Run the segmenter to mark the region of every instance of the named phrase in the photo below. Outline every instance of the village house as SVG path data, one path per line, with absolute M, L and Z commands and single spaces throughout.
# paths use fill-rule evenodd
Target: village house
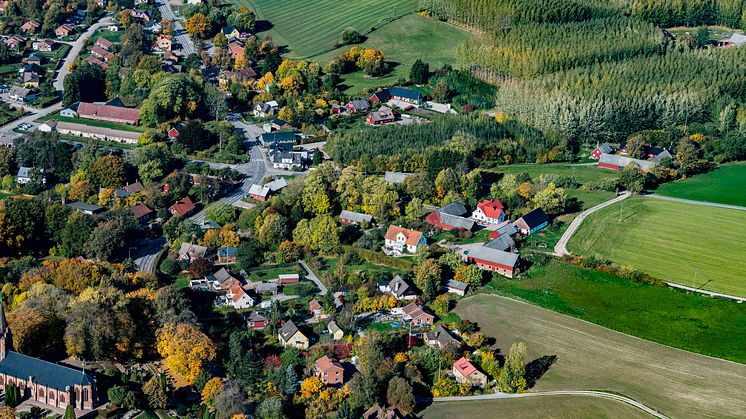
M 168 130 L 167 134 L 168 138 L 173 140 L 178 138 L 180 134 L 180 131 L 185 127 L 185 123 L 180 122 L 179 123 L 173 126 Z
M 240 284 L 240 281 L 234 277 L 233 277 L 224 267 L 213 273 L 206 276 L 205 279 L 211 286 L 214 291 L 226 291 L 231 288 L 235 284 Z
M 417 295 L 413 288 L 399 275 L 397 275 L 390 281 L 385 281 L 379 284 L 378 288 L 381 293 L 393 295 L 398 300 L 409 300 L 416 299 Z
M 384 175 L 385 182 L 392 184 L 403 184 L 406 178 L 412 175 L 412 173 L 397 172 L 387 171 Z
M 159 35 L 157 38 L 156 43 L 157 49 L 161 51 L 171 51 L 172 47 L 172 40 L 170 36 L 166 35 Z
M 418 91 L 400 87 L 393 87 L 374 93 L 369 100 L 373 103 L 384 103 L 390 100 L 407 103 L 418 106 L 422 105 L 422 94 Z
M 300 281 L 300 275 L 298 274 L 279 274 L 278 277 L 277 281 L 279 285 L 287 285 L 297 283 Z
M 487 376 L 476 368 L 468 359 L 462 357 L 453 364 L 452 372 L 455 379 L 459 384 L 467 384 L 472 386 L 483 387 L 487 385 Z
M 597 147 L 590 153 L 589 158 L 591 159 L 598 160 L 602 154 L 612 154 L 615 152 L 615 148 L 611 145 L 607 143 L 597 144 Z
M 105 208 L 101 206 L 93 204 L 89 204 L 84 202 L 78 201 L 66 204 L 66 206 L 77 211 L 86 215 L 94 215 L 105 211 Z
M 370 215 L 346 210 L 342 210 L 339 216 L 340 223 L 344 224 L 357 225 L 363 224 L 366 225 L 370 225 L 374 218 Z
M 41 77 L 37 74 L 24 74 L 23 77 L 23 83 L 24 87 L 29 88 L 35 88 L 39 87 L 41 81 Z
M 430 213 L 425 217 L 425 221 L 429 224 L 442 229 L 447 230 L 457 229 L 470 231 L 474 229 L 475 223 L 473 220 L 463 217 L 469 213 L 460 201 L 456 201 L 435 210 Z
M 94 45 L 91 50 L 91 55 L 96 58 L 103 61 L 104 62 L 108 62 L 114 56 L 112 53 L 105 49 L 97 45 Z
M 470 248 L 466 254 L 467 261 L 474 262 L 480 269 L 498 273 L 507 277 L 512 278 L 518 263 L 519 256 L 517 254 L 489 248 L 484 246 Z
M 63 38 L 68 36 L 74 32 L 74 27 L 68 24 L 63 24 L 55 29 L 55 35 L 59 38 Z
M 231 26 L 226 26 L 221 29 L 221 31 L 227 39 L 235 38 L 239 38 L 240 37 L 240 33 L 235 27 Z
M 37 41 L 36 41 L 32 43 L 32 48 L 34 51 L 47 52 L 51 52 L 54 48 L 55 42 L 50 39 L 45 39 Z
M 253 69 L 249 67 L 249 68 L 233 70 L 234 71 L 226 70 L 222 70 L 218 78 L 218 82 L 220 87 L 224 89 L 227 89 L 230 83 L 237 83 L 242 85 L 249 82 L 253 81 L 257 79 L 258 75 Z
M 268 322 L 268 319 L 260 313 L 256 311 L 252 311 L 246 319 L 247 325 L 250 328 L 254 330 L 261 330 L 265 328 Z
M 32 101 L 36 99 L 37 95 L 36 91 L 28 88 L 14 86 L 10 88 L 9 93 L 9 99 L 19 102 L 28 102 Z
M 405 416 L 400 413 L 396 408 L 385 405 L 380 405 L 376 403 L 372 406 L 362 414 L 362 419 L 405 419 Z
M 466 296 L 465 295 L 468 289 L 468 284 L 460 281 L 453 280 L 449 280 L 447 284 L 447 289 L 448 293 L 454 294 L 462 296 Z
M 418 246 L 423 245 L 427 243 L 425 236 L 421 232 L 400 227 L 401 226 L 390 225 L 385 235 L 385 243 L 384 247 L 395 252 L 415 254 Z
M 260 102 L 255 104 L 253 112 L 253 115 L 257 117 L 264 118 L 274 115 L 279 106 L 276 101 L 271 101 L 267 102 Z
M 105 38 L 101 37 L 97 38 L 95 42 L 95 46 L 97 46 L 103 49 L 108 51 L 115 43 Z
M 219 264 L 233 264 L 237 262 L 237 252 L 238 248 L 232 246 L 230 247 L 224 247 L 218 248 L 217 255 Z
M 535 209 L 526 214 L 514 222 L 515 227 L 519 230 L 521 234 L 526 235 L 532 234 L 546 227 L 549 222 L 549 218 L 542 208 L 535 208 Z
M 334 340 L 342 340 L 344 337 L 344 332 L 337 324 L 334 320 L 331 320 L 327 325 L 327 329 L 329 333 L 331 338 Z
M 232 58 L 235 59 L 240 56 L 244 54 L 245 50 L 245 48 L 243 44 L 239 41 L 235 39 L 233 40 L 227 44 L 227 47 L 230 53 Z
M 423 341 L 427 346 L 437 348 L 443 350 L 448 348 L 457 349 L 461 346 L 461 342 L 456 339 L 441 325 L 437 325 L 432 331 L 423 333 Z
M 95 57 L 91 55 L 87 58 L 86 62 L 89 64 L 98 66 L 105 70 L 108 68 L 108 64 Z
M 396 118 L 396 113 L 390 108 L 386 106 L 381 106 L 377 111 L 369 113 L 366 117 L 366 123 L 371 126 L 377 126 L 391 123 L 395 122 Z
M 226 292 L 225 298 L 226 304 L 232 307 L 237 310 L 241 309 L 245 309 L 253 306 L 257 301 L 247 293 L 241 286 L 239 282 L 234 282 L 231 286 Z
M 11 49 L 15 50 L 19 49 L 20 46 L 24 44 L 26 40 L 23 36 L 16 34 L 14 34 L 6 39 L 6 45 Z
M 598 164 L 599 167 L 613 170 L 619 170 L 631 164 L 637 164 L 642 172 L 644 173 L 648 171 L 654 166 L 655 162 L 618 155 L 612 154 L 603 154 L 599 157 Z
M 279 150 L 271 153 L 270 158 L 275 169 L 288 170 L 304 170 L 305 162 L 308 161 L 308 152 L 304 151 L 287 151 Z
M 35 33 L 41 25 L 38 21 L 34 20 L 30 20 L 26 22 L 21 26 L 21 30 L 26 33 Z
M 129 144 L 137 144 L 141 134 L 137 132 L 114 129 L 110 128 L 98 127 L 82 124 L 60 121 L 54 127 L 56 131 L 62 134 L 87 138 L 91 138 L 105 141 L 126 143 Z
M 32 67 L 32 72 L 39 73 L 43 71 L 41 67 L 45 60 L 45 56 L 38 52 L 34 52 L 27 57 L 21 61 L 26 64 L 31 64 L 37 67 Z
M 152 209 L 145 205 L 141 203 L 137 203 L 130 208 L 130 210 L 137 221 L 142 224 L 145 224 L 152 219 L 155 213 Z
M 278 338 L 283 347 L 292 347 L 303 350 L 308 349 L 310 342 L 309 338 L 302 333 L 292 320 L 287 320 L 279 330 L 278 334 Z
M 34 168 L 21 166 L 19 169 L 15 178 L 16 182 L 17 183 L 22 185 L 30 182 L 33 180 L 33 176 Z M 42 185 L 46 184 L 46 179 L 44 169 L 38 169 L 36 171 L 39 176 L 39 179 L 42 183 Z
M 320 317 L 323 312 L 323 307 L 319 302 L 318 300 L 314 299 L 312 299 L 309 303 L 309 310 L 313 317 L 317 318 Z
M 249 189 L 248 194 L 247 192 L 248 197 L 261 201 L 266 201 L 270 193 L 270 189 L 267 185 L 252 184 Z
M 344 383 L 344 368 L 337 360 L 333 359 L 326 355 L 315 361 L 315 375 L 320 378 L 321 382 L 326 385 L 340 385 Z
M 294 131 L 280 131 L 278 132 L 266 132 L 259 137 L 259 140 L 263 146 L 272 149 L 282 148 L 292 150 L 297 140 Z
M 133 9 L 129 12 L 132 18 L 141 20 L 144 22 L 150 22 L 151 18 L 151 16 L 150 11 L 141 9 Z
M 28 398 L 35 403 L 63 410 L 70 404 L 76 409 L 91 412 L 97 404 L 97 388 L 95 378 L 85 372 L 18 353 L 13 351 L 12 334 L 7 322 L 1 302 L 0 305 L 0 386 L 5 387 L 12 384 L 18 387 L 22 399 Z
M 209 258 L 209 250 L 207 247 L 190 243 L 182 243 L 180 247 L 178 252 L 178 256 L 179 260 L 183 260 L 191 263 L 193 261 L 197 259 L 205 259 Z
M 421 326 L 432 325 L 434 322 L 434 316 L 426 311 L 420 306 L 416 302 L 412 302 L 406 306 L 401 309 L 402 319 L 408 322 L 413 326 Z
M 353 114 L 358 113 L 364 113 L 369 111 L 371 107 L 370 103 L 364 99 L 358 99 L 356 100 L 351 100 L 345 107 L 346 111 Z
M 139 109 L 135 108 L 129 108 L 107 104 L 90 103 L 86 102 L 79 102 L 76 113 L 78 118 L 95 120 L 130 125 L 138 125 L 140 113 Z
M 477 204 L 476 208 L 472 213 L 471 217 L 481 223 L 486 224 L 501 224 L 505 219 L 505 212 L 502 204 L 498 199 L 489 200 L 485 199 Z
M 187 196 L 173 204 L 169 209 L 169 212 L 175 217 L 184 217 L 190 215 L 196 208 L 189 196 Z

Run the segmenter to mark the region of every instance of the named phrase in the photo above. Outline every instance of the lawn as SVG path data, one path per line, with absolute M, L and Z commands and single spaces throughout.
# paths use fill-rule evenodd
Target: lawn
M 387 60 L 393 68 L 386 76 L 378 78 L 370 78 L 365 76 L 360 72 L 351 73 L 343 76 L 343 87 L 348 94 L 356 94 L 364 89 L 383 85 L 394 84 L 401 78 L 408 78 L 411 67 L 416 59 L 421 59 L 430 64 L 431 69 L 436 69 L 446 64 L 456 66 L 458 47 L 471 36 L 468 32 L 416 14 L 411 14 L 396 21 L 385 25 L 379 29 L 369 34 L 367 39 L 361 46 L 374 48 L 383 51 Z M 346 46 L 313 58 L 324 65 L 343 52 L 349 50 L 352 46 Z
M 746 260 L 743 256 L 746 252 L 746 212 L 639 197 L 635 197 L 610 206 L 590 215 L 570 241 L 567 248 L 574 254 L 591 255 L 610 260 L 620 265 L 632 266 L 661 279 L 709 290 L 742 296 L 746 296 Z
M 646 341 L 519 301 L 491 295 L 480 295 L 460 301 L 455 310 L 461 317 L 478 323 L 488 336 L 494 336 L 500 349 L 506 352 L 512 342 L 521 341 L 526 342 L 528 369 L 534 377 L 539 376 L 532 390 L 539 391 L 566 390 L 602 390 L 621 394 L 643 403 L 670 417 L 737 417 L 746 410 L 746 365 L 708 357 Z M 637 298 L 630 296 L 641 292 L 630 292 L 623 298 L 641 310 L 648 310 L 648 305 L 631 302 Z M 654 301 L 652 305 L 667 305 L 666 300 Z M 574 293 L 568 286 L 568 298 Z M 658 328 L 666 324 L 658 319 Z M 589 299 L 597 298 L 584 292 Z M 708 298 L 692 297 L 711 302 Z M 542 294 L 542 290 L 535 290 L 534 294 Z M 612 314 L 623 316 L 623 311 Z M 610 306 L 617 302 L 611 299 Z M 548 416 L 544 413 L 537 416 Z
M 500 412 L 500 417 L 511 418 L 531 418 L 544 417 L 573 419 L 580 418 L 650 418 L 644 412 L 621 402 L 611 400 L 578 396 L 544 396 L 538 397 L 496 400 L 476 400 L 465 402 L 435 402 L 419 414 L 425 419 L 449 419 L 453 418 L 472 419 L 480 419 L 496 417 L 496 412 Z
M 722 166 L 714 171 L 687 179 L 664 184 L 655 191 L 656 194 L 679 198 L 718 203 L 742 206 L 746 206 L 746 161 Z
M 413 13 L 418 5 L 417 0 L 359 0 L 347 2 L 340 2 L 332 0 L 317 0 L 313 1 L 301 0 L 232 0 L 236 6 L 247 6 L 255 12 L 258 20 L 268 21 L 269 32 L 276 44 L 288 47 L 287 56 L 291 58 L 306 58 L 332 50 L 340 39 L 342 31 L 350 26 L 361 33 L 368 33 L 371 29 L 391 19 Z M 263 22 L 259 22 L 261 28 Z
M 595 165 L 567 164 L 566 163 L 558 163 L 554 164 L 523 164 L 500 166 L 495 168 L 483 169 L 483 170 L 507 174 L 517 174 L 522 172 L 526 172 L 533 178 L 537 178 L 543 174 L 549 174 L 573 177 L 577 183 L 583 184 L 590 182 L 597 182 L 602 179 L 607 178 L 613 178 L 617 176 L 617 172 L 600 168 Z
M 287 263 L 289 264 L 275 265 L 262 265 L 258 267 L 250 269 L 248 272 L 249 276 L 249 280 L 256 282 L 259 281 L 265 281 L 279 278 L 279 274 L 294 274 L 299 272 L 299 265 L 295 263 Z
M 60 116 L 57 112 L 38 119 L 42 122 L 53 119 L 62 122 L 67 122 L 91 126 L 114 129 L 133 132 L 145 132 L 146 128 L 143 127 L 116 123 L 78 118 L 73 118 Z

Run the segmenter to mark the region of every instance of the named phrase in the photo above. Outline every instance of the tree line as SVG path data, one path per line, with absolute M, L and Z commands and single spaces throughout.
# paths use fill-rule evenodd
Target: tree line
M 633 0 L 631 10 L 631 15 L 661 26 L 695 26 L 717 24 L 726 25 L 732 27 L 743 28 L 746 18 L 743 14 L 744 0 Z

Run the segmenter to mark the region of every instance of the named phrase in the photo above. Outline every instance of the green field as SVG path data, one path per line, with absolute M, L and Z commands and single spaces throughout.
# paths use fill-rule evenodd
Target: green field
M 638 401 L 671 418 L 727 417 L 741 417 L 746 410 L 746 365 L 712 358 L 650 342 L 519 301 L 491 295 L 479 295 L 459 301 L 455 310 L 462 318 L 477 322 L 487 335 L 495 337 L 498 348 L 505 354 L 513 341 L 524 341 L 527 346 L 527 371 L 537 371 L 532 376 L 540 375 L 531 390 L 536 391 L 575 390 L 599 390 L 621 394 Z M 628 289 L 627 301 L 635 299 L 638 292 Z M 501 416 L 496 404 L 495 413 L 483 417 Z M 554 417 L 546 413 L 537 413 L 536 417 Z M 655 305 L 666 301 L 647 301 Z M 622 413 L 611 416 L 628 417 Z M 516 284 L 522 281 L 504 281 Z M 743 335 L 743 322 L 739 331 Z
M 595 165 L 556 163 L 554 164 L 522 164 L 501 166 L 484 170 L 501 173 L 510 174 L 515 174 L 523 172 L 527 172 L 532 178 L 537 178 L 543 174 L 551 174 L 571 177 L 575 178 L 576 182 L 581 184 L 589 182 L 596 182 L 602 179 L 609 178 L 616 178 L 617 172 L 600 168 Z
M 361 33 L 366 33 L 388 20 L 414 12 L 418 5 L 417 0 L 359 0 L 344 2 L 329 0 L 317 0 L 313 1 L 301 0 L 233 0 L 233 4 L 240 6 L 247 6 L 255 12 L 258 20 L 268 21 L 271 26 L 269 32 L 276 44 L 288 47 L 287 56 L 291 58 L 306 58 L 331 50 L 340 39 L 342 31 L 350 26 Z
M 531 269 L 527 279 L 517 280 L 492 280 L 484 290 L 518 298 L 540 306 L 648 340 L 702 354 L 746 363 L 746 306 L 730 300 L 714 299 L 663 287 L 639 284 L 611 275 L 582 268 L 554 260 L 547 264 L 539 264 Z
M 408 78 L 411 66 L 418 57 L 428 63 L 433 70 L 439 68 L 445 64 L 456 66 L 458 47 L 470 37 L 469 33 L 449 25 L 416 14 L 412 14 L 386 25 L 368 35 L 367 40 L 360 46 L 373 48 L 383 51 L 386 57 L 386 61 L 393 67 L 390 73 L 383 77 L 377 78 L 370 78 L 363 75 L 360 71 L 343 76 L 343 86 L 347 94 L 355 94 L 364 89 L 383 85 L 394 84 L 401 78 Z M 313 58 L 324 65 L 338 55 L 348 50 L 352 46 L 346 46 Z
M 746 206 L 746 161 L 723 166 L 711 172 L 687 179 L 665 184 L 658 188 L 655 192 L 657 194 L 679 198 L 710 202 L 741 206 Z
M 605 399 L 577 396 L 544 396 L 527 398 L 496 400 L 479 400 L 459 402 L 438 402 L 433 404 L 420 413 L 424 419 L 449 419 L 453 418 L 474 419 L 481 419 L 497 417 L 512 418 L 532 418 L 544 417 L 573 419 L 580 418 L 630 418 L 650 418 L 644 412 L 621 402 Z
M 620 265 L 632 266 L 658 278 L 704 289 L 741 296 L 746 296 L 746 218 L 746 212 L 639 197 L 635 197 L 610 206 L 590 215 L 568 244 L 568 248 L 573 254 L 591 255 L 610 260 Z
M 66 117 L 60 116 L 57 112 L 38 119 L 38 121 L 42 122 L 53 119 L 62 122 L 67 122 L 90 126 L 114 129 L 133 132 L 145 132 L 146 128 L 139 126 L 120 124 L 104 121 L 100 121 L 87 119 Z

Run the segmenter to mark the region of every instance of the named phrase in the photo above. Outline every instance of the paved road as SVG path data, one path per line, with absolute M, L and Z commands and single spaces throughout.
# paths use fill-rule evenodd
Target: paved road
M 188 34 L 184 29 L 181 23 L 177 18 L 171 6 L 167 1 L 156 3 L 160 11 L 163 18 L 166 18 L 173 22 L 172 33 L 176 40 L 181 46 L 185 57 L 190 54 L 196 53 L 196 49 L 191 39 Z
M 133 255 L 135 264 L 139 271 L 155 273 L 156 263 L 161 252 L 166 247 L 166 239 L 162 237 L 154 240 L 149 240 L 139 243 Z
M 627 397 L 612 393 L 597 391 L 547 391 L 545 392 L 536 392 L 512 394 L 504 393 L 499 393 L 469 396 L 461 396 L 434 398 L 426 400 L 439 403 L 446 402 L 481 400 L 503 399 L 565 395 L 604 398 L 614 400 L 628 404 L 645 412 L 659 419 L 667 419 L 667 417 L 653 409 L 641 403 Z
M 298 261 L 301 265 L 306 271 L 308 273 L 306 277 L 315 283 L 320 290 L 319 295 L 323 295 L 327 294 L 328 290 L 325 286 L 314 273 L 306 263 L 301 260 Z
M 669 201 L 691 204 L 719 208 L 730 209 L 742 211 L 746 211 L 746 207 L 733 205 L 724 204 L 693 200 L 671 197 L 661 195 L 653 194 L 645 194 L 644 197 L 652 198 Z
M 625 191 L 621 195 L 590 208 L 584 211 L 576 217 L 573 220 L 554 248 L 554 254 L 558 256 L 567 256 L 571 255 L 566 246 L 572 236 L 573 236 L 587 216 L 599 210 L 629 197 L 631 194 Z

